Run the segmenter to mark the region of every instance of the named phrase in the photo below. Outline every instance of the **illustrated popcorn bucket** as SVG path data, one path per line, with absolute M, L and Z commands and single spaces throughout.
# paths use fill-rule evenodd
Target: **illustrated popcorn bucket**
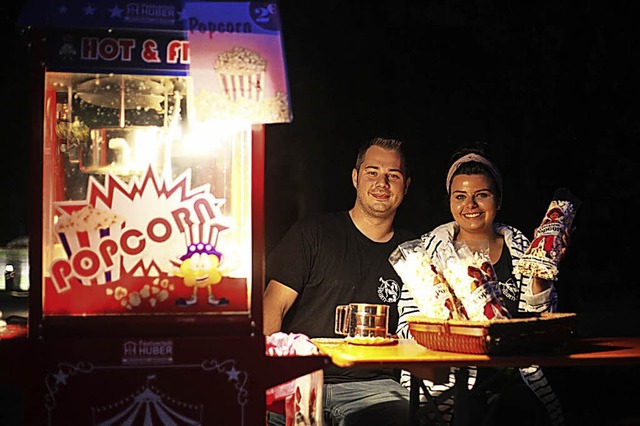
M 67 256 L 74 264 L 75 269 L 85 272 L 78 280 L 84 285 L 102 284 L 119 280 L 121 269 L 121 256 L 100 256 L 100 245 L 107 238 L 118 241 L 125 223 L 114 214 L 96 209 L 89 204 L 82 209 L 62 216 L 56 225 L 56 232 Z
M 224 93 L 231 101 L 246 100 L 259 101 L 263 99 L 264 95 L 265 74 L 267 63 L 265 59 L 261 57 L 259 53 L 237 46 L 232 49 L 221 54 L 217 57 L 214 63 L 214 69 L 217 73 L 221 83 Z

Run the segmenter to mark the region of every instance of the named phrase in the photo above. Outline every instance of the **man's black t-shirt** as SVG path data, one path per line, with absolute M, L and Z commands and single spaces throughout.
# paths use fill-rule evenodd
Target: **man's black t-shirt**
M 393 238 L 385 243 L 372 242 L 356 228 L 347 212 L 336 212 L 301 220 L 291 227 L 280 243 L 268 257 L 266 268 L 267 280 L 274 279 L 298 292 L 298 298 L 284 318 L 281 331 L 288 333 L 303 333 L 310 337 L 344 337 L 334 333 L 335 306 L 353 303 L 389 304 L 389 332 L 395 333 L 398 320 L 397 303 L 401 290 L 402 282 L 387 258 L 400 243 L 415 238 L 410 232 L 396 229 Z M 333 366 L 325 368 L 325 384 L 379 378 L 394 377 L 392 370 L 341 369 Z

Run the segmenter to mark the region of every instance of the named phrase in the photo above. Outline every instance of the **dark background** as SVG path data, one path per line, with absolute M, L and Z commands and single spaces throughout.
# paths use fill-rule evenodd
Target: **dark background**
M 504 203 L 498 219 L 517 227 L 530 237 L 544 214 L 556 187 L 567 187 L 582 201 L 575 222 L 576 230 L 560 274 L 561 311 L 578 313 L 578 330 L 583 336 L 638 334 L 640 295 L 637 267 L 638 227 L 640 112 L 639 102 L 640 48 L 637 8 L 632 1 L 524 1 L 490 0 L 472 2 L 451 0 L 408 2 L 394 0 L 364 1 L 327 0 L 322 2 L 280 1 L 285 51 L 294 118 L 293 123 L 266 126 L 266 243 L 268 252 L 297 218 L 316 212 L 351 208 L 355 194 L 350 178 L 358 145 L 374 135 L 404 139 L 410 149 L 413 183 L 398 216 L 398 224 L 422 233 L 451 218 L 445 200 L 444 180 L 449 157 L 458 146 L 482 139 L 490 144 L 490 154 L 504 173 Z M 20 2 L 1 5 L 5 43 L 2 64 L 4 131 L 0 161 L 2 224 L 0 245 L 27 232 L 28 160 L 28 50 L 12 27 Z M 618 386 L 639 373 L 612 369 L 575 369 L 565 373 L 559 392 L 607 405 L 606 398 L 615 393 L 619 408 L 638 406 L 638 391 L 622 393 Z M 595 404 L 568 414 L 578 424 L 596 424 L 603 415 L 607 424 L 619 424 Z
M 560 273 L 561 310 L 582 313 L 580 325 L 585 333 L 637 333 L 640 292 L 633 270 L 638 234 L 635 206 L 639 192 L 637 143 L 640 135 L 639 81 L 640 45 L 637 10 L 630 3 L 583 1 L 501 1 L 469 2 L 447 1 L 404 2 L 390 1 L 360 2 L 328 1 L 311 9 L 295 1 L 285 1 L 280 5 L 294 116 L 293 124 L 268 126 L 266 191 L 267 213 L 267 249 L 274 245 L 295 218 L 317 211 L 351 208 L 355 193 L 349 180 L 358 144 L 375 135 L 403 138 L 411 147 L 413 182 L 397 222 L 421 233 L 451 218 L 445 199 L 444 181 L 450 155 L 459 146 L 479 139 L 490 143 L 492 156 L 504 173 L 505 201 L 498 219 L 522 229 L 530 237 L 542 219 L 556 187 L 568 187 L 582 202 L 575 220 L 576 231 Z

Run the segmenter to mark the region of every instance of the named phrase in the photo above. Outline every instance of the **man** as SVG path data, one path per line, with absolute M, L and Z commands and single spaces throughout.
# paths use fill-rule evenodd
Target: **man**
M 400 293 L 401 281 L 388 260 L 389 255 L 401 243 L 416 237 L 411 234 L 394 228 L 393 224 L 396 213 L 410 184 L 402 142 L 394 139 L 375 138 L 360 147 L 352 174 L 352 183 L 356 190 L 356 199 L 352 210 L 326 214 L 301 220 L 292 227 L 268 258 L 267 265 L 268 284 L 264 294 L 264 334 L 270 335 L 276 332 L 301 333 L 311 337 L 344 337 L 334 334 L 335 306 L 353 303 L 390 304 L 389 330 L 396 331 L 398 316 L 396 304 Z M 330 366 L 324 370 L 324 410 L 325 424 L 346 426 L 351 425 L 409 425 L 409 392 L 397 382 L 397 371 L 385 369 L 346 369 Z M 269 412 L 270 425 L 284 424 L 283 417 Z

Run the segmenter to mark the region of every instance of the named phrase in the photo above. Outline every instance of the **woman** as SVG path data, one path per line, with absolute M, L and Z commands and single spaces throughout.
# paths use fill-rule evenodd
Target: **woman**
M 529 241 L 522 232 L 508 225 L 494 222 L 502 203 L 502 180 L 499 170 L 484 154 L 481 148 L 469 148 L 456 153 L 446 178 L 446 187 L 453 221 L 439 226 L 422 236 L 422 241 L 430 256 L 434 257 L 440 248 L 454 241 L 489 241 L 489 255 L 499 281 L 500 297 L 508 312 L 555 312 L 557 308 L 557 293 L 554 282 L 520 275 L 515 270 L 516 264 L 529 245 Z M 539 367 L 531 366 L 526 368 L 502 370 L 468 367 L 468 386 L 473 389 L 474 401 L 482 400 L 470 415 L 472 419 L 484 418 L 484 424 L 506 424 L 559 425 L 564 422 L 559 402 Z M 448 383 L 433 383 L 425 380 L 425 386 L 431 396 L 436 398 L 438 410 L 445 421 L 450 422 L 453 414 L 453 402 L 451 389 L 455 382 L 456 369 L 452 368 Z M 398 307 L 399 311 L 398 336 L 402 338 L 412 338 L 408 330 L 407 317 L 420 313 L 408 289 L 404 285 Z M 405 387 L 410 387 L 410 373 L 402 371 L 401 382 Z

